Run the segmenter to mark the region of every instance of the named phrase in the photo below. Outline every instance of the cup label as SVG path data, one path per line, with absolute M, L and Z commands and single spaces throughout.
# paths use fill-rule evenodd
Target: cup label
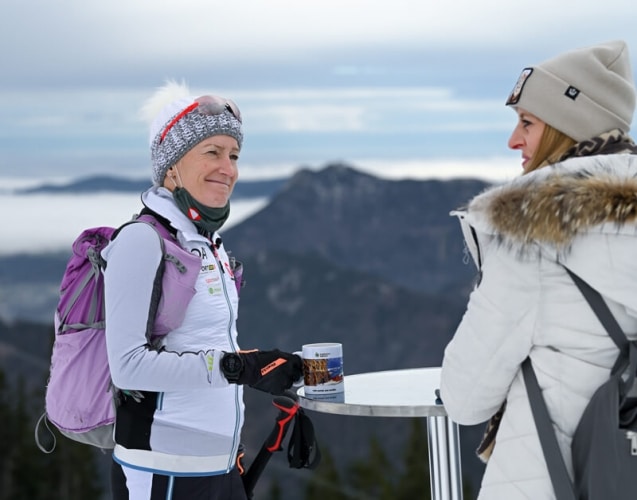
M 343 378 L 343 365 L 342 348 L 341 344 L 332 344 L 325 343 L 321 344 L 308 344 L 303 346 L 303 365 L 305 392 L 306 396 L 317 395 L 327 395 L 337 393 L 342 393 L 344 389 Z

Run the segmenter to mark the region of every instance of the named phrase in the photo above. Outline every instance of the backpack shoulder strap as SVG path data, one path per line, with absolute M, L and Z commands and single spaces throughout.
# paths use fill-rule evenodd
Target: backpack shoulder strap
M 564 268 L 570 276 L 589 304 L 615 344 L 620 350 L 622 356 L 628 357 L 628 351 L 629 343 L 625 334 L 598 291 L 594 289 L 586 282 L 568 268 L 562 264 Z
M 113 234 L 111 240 L 114 240 L 122 229 L 128 225 L 136 223 L 144 223 L 152 227 L 157 233 L 160 245 L 162 256 L 153 281 L 153 290 L 151 296 L 151 300 L 146 327 L 146 338 L 152 346 L 151 338 L 154 324 L 162 294 L 162 287 L 166 261 L 172 258 L 167 254 L 165 240 L 174 240 L 174 236 L 164 225 L 159 222 L 155 216 L 150 214 L 141 214 L 134 217 L 117 228 Z
M 144 207 L 139 215 L 134 215 L 131 219 L 118 227 L 114 232 L 110 240 L 114 240 L 121 230 L 128 225 L 137 222 L 143 222 L 152 226 L 163 239 L 172 240 L 176 240 L 176 230 L 171 226 L 169 221 L 163 217 L 148 208 Z
M 576 500 L 572 483 L 568 474 L 550 418 L 547 407 L 542 394 L 529 356 L 522 364 L 522 371 L 534 420 L 550 477 L 557 500 Z
M 149 223 L 154 226 L 163 237 L 167 239 L 175 239 L 177 231 L 171 224 L 169 220 L 147 207 L 143 207 L 136 219 Z

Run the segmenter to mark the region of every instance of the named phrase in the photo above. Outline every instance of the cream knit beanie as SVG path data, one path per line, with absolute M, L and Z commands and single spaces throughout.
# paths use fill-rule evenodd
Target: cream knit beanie
M 627 45 L 622 41 L 611 41 L 606 43 L 567 52 L 536 65 L 524 69 L 506 103 L 513 108 L 520 107 L 578 142 L 617 128 L 625 132 L 629 132 L 635 106 L 635 89 Z

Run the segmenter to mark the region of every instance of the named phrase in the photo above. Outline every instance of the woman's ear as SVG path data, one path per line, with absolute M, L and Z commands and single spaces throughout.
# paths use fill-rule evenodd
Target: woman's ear
M 166 171 L 166 172 L 163 183 L 163 187 L 164 187 L 172 191 L 172 190 L 176 184 L 175 181 L 175 174 L 173 166 Z

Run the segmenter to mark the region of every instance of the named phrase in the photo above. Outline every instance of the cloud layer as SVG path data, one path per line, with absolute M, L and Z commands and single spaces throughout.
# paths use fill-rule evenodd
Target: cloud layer
M 247 176 L 260 176 L 265 166 L 321 164 L 330 161 L 413 161 L 506 155 L 505 145 L 514 117 L 502 105 L 521 68 L 568 49 L 620 37 L 637 48 L 632 1 L 611 0 L 582 7 L 581 3 L 527 0 L 506 4 L 496 0 L 443 2 L 396 0 L 390 3 L 366 0 L 303 2 L 288 0 L 215 2 L 210 0 L 92 2 L 81 0 L 4 0 L 0 24 L 0 170 L 10 176 L 62 176 L 103 172 L 138 175 L 148 169 L 147 130 L 136 114 L 144 99 L 168 78 L 185 79 L 197 93 L 215 92 L 239 102 L 245 119 L 246 140 L 240 163 Z

